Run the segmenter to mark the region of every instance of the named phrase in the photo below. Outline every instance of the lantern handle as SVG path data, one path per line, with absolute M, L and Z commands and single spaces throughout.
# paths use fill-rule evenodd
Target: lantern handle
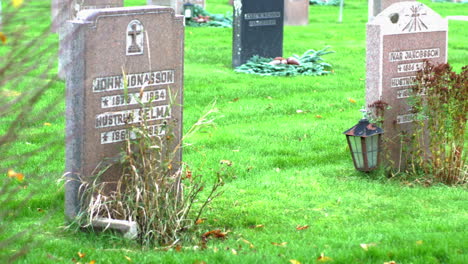
M 366 107 L 361 108 L 359 111 L 362 113 L 363 117 L 361 118 L 366 119 L 367 119 L 368 115 L 368 112 L 365 108 Z

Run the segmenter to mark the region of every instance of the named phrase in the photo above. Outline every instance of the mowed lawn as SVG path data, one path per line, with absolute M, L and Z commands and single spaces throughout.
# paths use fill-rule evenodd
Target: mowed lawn
M 285 26 L 283 57 L 329 46 L 335 53 L 324 56 L 324 60 L 333 65 L 333 75 L 310 77 L 264 77 L 235 73 L 231 67 L 232 29 L 212 28 L 185 28 L 184 98 L 184 128 L 186 132 L 215 101 L 216 126 L 187 140 L 192 145 L 185 148 L 183 158 L 195 173 L 204 175 L 209 183 L 219 171 L 226 174 L 224 194 L 212 203 L 204 216 L 205 220 L 188 237 L 179 250 L 142 249 L 138 244 L 110 233 L 97 234 L 65 230 L 63 185 L 65 134 L 64 99 L 59 102 L 56 117 L 37 120 L 37 124 L 24 131 L 25 136 L 13 143 L 6 153 L 14 161 L 0 162 L 1 174 L 12 166 L 26 175 L 23 184 L 29 186 L 19 194 L 18 200 L 34 189 L 34 195 L 27 205 L 19 208 L 16 215 L 6 218 L 7 230 L 0 234 L 0 240 L 24 230 L 34 230 L 34 243 L 29 252 L 19 263 L 88 263 L 93 260 L 97 263 L 291 263 L 291 259 L 303 263 L 363 263 L 468 263 L 468 197 L 466 186 L 450 187 L 439 185 L 425 187 L 396 179 L 388 180 L 382 171 L 366 174 L 355 171 L 343 133 L 361 118 L 359 110 L 365 105 L 365 25 L 367 21 L 367 0 L 346 1 L 342 23 L 337 23 L 339 7 L 330 6 L 309 6 L 309 26 Z M 458 70 L 468 62 L 468 23 L 463 21 L 449 21 L 448 61 Z M 468 4 L 435 3 L 422 1 L 443 16 L 467 15 Z M 228 0 L 206 0 L 209 13 L 232 13 Z M 201 234 L 216 228 L 228 233 L 225 239 L 210 239 L 203 251 L 199 245 Z M 65 84 L 59 81 L 38 104 L 46 105 L 53 98 L 64 96 Z M 25 160 L 21 156 L 26 150 L 44 145 L 52 139 L 59 139 L 58 148 L 46 148 Z M 25 22 L 31 29 L 47 26 L 49 6 L 44 5 L 44 17 Z M 0 250 L 13 253 L 27 240 L 23 239 Z M 146 4 L 144 0 L 125 0 L 126 6 Z M 14 208 L 19 202 L 11 201 L 3 208 Z M 49 43 L 57 42 L 57 34 L 48 38 Z M 55 57 L 58 49 L 52 49 L 49 56 Z M 0 124 L 0 132 L 5 132 L 5 126 Z M 29 87 L 17 87 L 21 91 Z

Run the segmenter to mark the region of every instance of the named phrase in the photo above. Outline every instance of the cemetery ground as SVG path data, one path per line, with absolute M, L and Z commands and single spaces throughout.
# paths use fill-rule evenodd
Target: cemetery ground
M 167 263 L 298 263 L 330 262 L 335 263 L 468 263 L 467 208 L 468 195 L 465 186 L 450 187 L 443 185 L 426 186 L 407 180 L 386 178 L 384 172 L 360 173 L 355 170 L 342 132 L 354 125 L 361 117 L 359 110 L 364 104 L 365 80 L 365 24 L 367 20 L 367 1 L 347 1 L 345 6 L 343 24 L 337 23 L 338 6 L 310 6 L 309 26 L 286 26 L 284 30 L 284 57 L 330 46 L 335 53 L 322 57 L 333 66 L 333 74 L 314 77 L 266 77 L 235 73 L 231 67 L 232 28 L 185 28 L 184 100 L 184 130 L 188 129 L 215 101 L 217 110 L 216 127 L 189 139 L 191 146 L 184 149 L 183 158 L 195 173 L 203 175 L 213 181 L 218 171 L 226 175 L 223 195 L 215 200 L 203 216 L 204 221 L 196 226 L 192 241 L 168 250 L 150 248 L 142 249 L 136 242 L 128 241 L 110 232 L 97 234 L 64 229 L 64 194 L 62 176 L 64 169 L 64 144 L 44 149 L 26 158 L 22 154 L 52 140 L 64 141 L 65 119 L 63 113 L 65 106 L 63 99 L 56 108 L 58 115 L 49 115 L 49 119 L 38 119 L 35 124 L 24 129 L 25 136 L 10 145 L 7 151 L 2 153 L 22 163 L 13 169 L 24 174 L 24 180 L 10 183 L 24 188 L 17 198 L 1 205 L 4 210 L 17 209 L 1 225 L 0 241 L 27 229 L 33 238 L 30 250 L 18 263 Z M 457 71 L 468 62 L 468 30 L 464 21 L 449 21 L 448 61 Z M 422 1 L 444 17 L 467 14 L 468 5 Z M 64 82 L 58 82 L 40 99 L 39 106 L 45 106 L 54 98 L 64 96 Z M 224 13 L 231 10 L 227 0 L 207 0 L 207 9 L 212 13 Z M 43 28 L 48 21 L 49 6 L 42 7 L 44 17 L 24 22 L 34 31 Z M 201 234 L 218 229 L 227 234 L 224 239 L 209 238 L 206 249 L 200 248 Z M 2 253 L 13 253 L 27 243 L 29 236 L 24 236 L 12 244 L 2 245 Z M 124 1 L 126 5 L 145 5 L 145 0 Z M 26 205 L 19 202 L 30 193 L 34 194 Z M 52 35 L 45 43 L 56 43 L 59 37 Z M 0 161 L 2 173 L 6 174 L 5 162 Z M 53 58 L 58 50 L 52 49 L 49 56 Z M 18 87 L 17 96 L 27 87 Z M 6 128 L 0 124 L 2 134 Z

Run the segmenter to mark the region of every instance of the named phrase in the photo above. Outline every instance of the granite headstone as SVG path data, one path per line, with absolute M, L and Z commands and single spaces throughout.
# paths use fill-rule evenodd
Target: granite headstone
M 130 126 L 141 125 L 141 121 L 146 117 L 149 135 L 169 137 L 166 133 L 167 125 L 171 125 L 174 141 L 169 145 L 162 146 L 171 151 L 180 142 L 181 132 L 182 110 L 184 33 L 183 16 L 175 15 L 173 8 L 149 6 L 141 7 L 114 8 L 79 11 L 75 20 L 69 22 L 71 32 L 75 37 L 71 45 L 72 51 L 71 58 L 73 62 L 66 80 L 66 214 L 68 219 L 73 219 L 80 208 L 79 195 L 80 179 L 87 179 L 100 170 L 100 164 L 118 156 L 127 137 L 134 138 L 135 134 L 128 130 Z M 120 179 L 121 169 L 115 165 L 101 176 L 101 180 L 113 186 Z M 172 166 L 175 170 L 180 164 L 181 154 L 178 150 Z M 137 98 L 146 104 L 143 108 L 139 104 Z M 171 96 L 175 101 L 170 103 Z
M 233 54 L 232 63 L 234 68 L 243 64 L 254 55 L 258 55 L 262 57 L 269 57 L 273 58 L 278 56 L 282 56 L 283 44 L 283 30 L 284 8 L 284 0 L 258 0 L 254 1 L 246 0 L 235 0 L 233 6 L 234 10 L 233 35 Z
M 309 21 L 309 0 L 284 0 L 284 25 L 307 25 Z
M 385 110 L 383 127 L 385 131 L 384 138 L 384 143 L 389 155 L 389 164 L 399 168 L 405 168 L 405 157 L 400 155 L 402 150 L 401 135 L 411 133 L 414 115 L 407 103 L 409 92 L 414 83 L 417 71 L 422 67 L 424 59 L 434 63 L 445 63 L 447 59 L 447 32 L 448 28 L 447 21 L 427 6 L 421 3 L 412 1 L 413 2 L 402 2 L 391 5 L 367 24 L 367 51 L 366 102 L 368 106 L 381 99 L 392 108 Z

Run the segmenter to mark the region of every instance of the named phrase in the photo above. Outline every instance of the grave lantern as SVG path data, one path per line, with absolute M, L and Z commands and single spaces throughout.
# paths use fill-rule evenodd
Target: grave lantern
M 380 159 L 380 148 L 381 134 L 383 134 L 383 130 L 374 124 L 371 124 L 365 117 L 360 120 L 358 124 L 347 130 L 344 133 L 346 136 L 356 170 L 368 172 L 378 168 L 379 163 Z
M 193 17 L 194 11 L 194 7 L 195 7 L 192 3 L 188 2 L 183 5 L 184 12 L 184 16 L 186 20 L 187 20 Z

